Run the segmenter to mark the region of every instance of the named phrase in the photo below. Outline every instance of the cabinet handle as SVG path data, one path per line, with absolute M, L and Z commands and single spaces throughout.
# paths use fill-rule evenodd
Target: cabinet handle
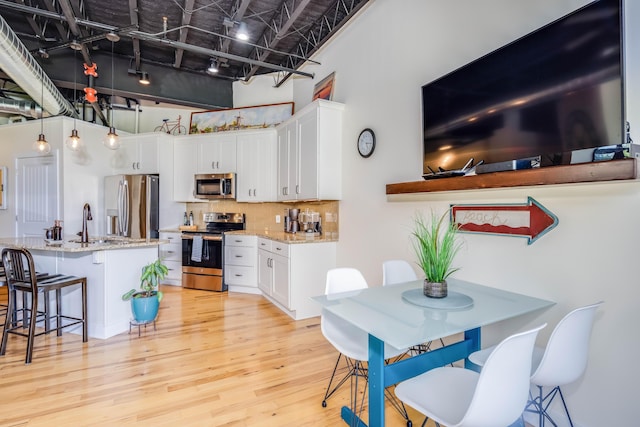
M 140 169 L 140 163 L 138 162 L 136 162 L 136 169 Z
M 300 194 L 299 187 L 298 183 L 296 186 L 296 194 Z
M 280 247 L 276 247 L 277 252 L 278 251 L 281 251 L 282 249 Z
M 132 162 L 132 169 L 135 169 L 135 162 Z
M 219 169 L 219 161 L 216 161 L 216 169 Z
M 171 250 L 167 251 L 167 253 L 172 254 L 176 252 L 172 251 L 169 251 Z
M 242 274 L 235 274 L 236 277 L 242 277 Z
M 215 162 L 212 161 L 211 164 L 211 168 L 214 169 L 215 169 Z
M 253 196 L 256 197 L 256 189 L 253 189 Z
M 241 258 L 244 256 L 239 255 L 235 255 L 236 258 Z

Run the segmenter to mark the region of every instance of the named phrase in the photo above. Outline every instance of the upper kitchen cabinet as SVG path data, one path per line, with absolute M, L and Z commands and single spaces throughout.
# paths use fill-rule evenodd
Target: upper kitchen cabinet
M 159 173 L 159 138 L 165 137 L 157 133 L 147 133 L 120 137 L 121 147 L 113 152 L 112 163 L 114 173 L 139 174 L 155 174 Z
M 198 156 L 197 161 L 198 169 L 198 173 L 235 173 L 237 165 L 236 154 L 236 134 L 231 134 L 220 133 L 218 134 L 208 134 L 203 138 L 202 136 L 194 137 L 199 139 L 198 146 Z
M 197 174 L 236 173 L 236 132 L 228 134 L 207 134 L 191 135 L 174 137 L 174 200 L 182 202 L 207 202 L 207 200 L 194 198 L 194 176 Z
M 204 202 L 206 201 L 194 198 L 194 185 L 195 181 L 194 177 L 197 173 L 198 142 L 189 137 L 176 137 L 174 140 L 173 153 L 174 168 L 173 185 L 173 200 L 179 202 Z
M 276 200 L 276 131 L 271 129 L 254 132 L 238 133 L 237 138 L 237 190 L 236 197 L 238 202 L 268 202 Z
M 343 104 L 322 100 L 317 100 L 302 109 L 286 122 L 278 127 L 277 134 L 277 200 L 341 200 L 341 157 Z

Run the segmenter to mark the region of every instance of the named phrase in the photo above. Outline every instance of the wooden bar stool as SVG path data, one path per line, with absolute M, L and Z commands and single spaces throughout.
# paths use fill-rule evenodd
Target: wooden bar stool
M 50 275 L 36 274 L 33 259 L 30 252 L 25 249 L 4 248 L 2 252 L 2 261 L 5 271 L 5 278 L 8 288 L 8 306 L 0 348 L 0 355 L 5 355 L 8 335 L 10 333 L 28 338 L 25 364 L 31 363 L 34 337 L 56 331 L 59 337 L 63 328 L 81 324 L 83 329 L 83 343 L 88 341 L 87 321 L 86 277 L 69 276 L 60 274 Z M 62 314 L 61 293 L 63 287 L 80 285 L 82 294 L 82 318 Z M 55 315 L 51 315 L 48 296 L 50 291 L 56 291 L 56 308 Z M 16 302 L 16 294 L 19 291 L 23 293 L 23 301 L 22 308 L 18 308 Z M 35 333 L 36 323 L 40 320 L 44 321 L 45 331 Z M 44 311 L 38 311 L 38 301 L 40 292 L 44 297 Z M 54 329 L 50 326 L 52 318 L 56 320 Z M 18 312 L 22 313 L 22 320 L 18 321 Z M 27 333 L 20 331 L 24 328 L 28 329 Z M 30 293 L 31 298 L 25 298 Z

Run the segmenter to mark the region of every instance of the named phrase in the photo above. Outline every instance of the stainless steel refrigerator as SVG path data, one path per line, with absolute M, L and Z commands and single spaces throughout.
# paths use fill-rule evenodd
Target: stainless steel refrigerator
M 159 175 L 116 175 L 105 177 L 105 191 L 106 235 L 111 236 L 118 236 L 134 238 L 159 238 Z

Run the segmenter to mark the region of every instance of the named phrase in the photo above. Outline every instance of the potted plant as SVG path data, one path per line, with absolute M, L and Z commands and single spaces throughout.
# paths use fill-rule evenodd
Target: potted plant
M 161 259 L 157 260 L 143 267 L 140 279 L 140 290 L 132 289 L 122 296 L 123 301 L 131 300 L 132 313 L 136 322 L 144 323 L 153 321 L 157 316 L 159 304 L 163 297 L 163 293 L 157 289 L 160 280 L 164 278 L 168 272 L 167 266 L 163 263 Z
M 425 296 L 435 298 L 444 298 L 448 294 L 446 278 L 459 269 L 452 267 L 453 260 L 462 245 L 457 239 L 458 225 L 454 223 L 445 221 L 448 211 L 438 218 L 432 211 L 430 218 L 426 219 L 419 213 L 415 219 L 415 227 L 412 233 L 413 237 L 413 246 L 418 259 L 418 264 L 425 274 L 423 292 Z

